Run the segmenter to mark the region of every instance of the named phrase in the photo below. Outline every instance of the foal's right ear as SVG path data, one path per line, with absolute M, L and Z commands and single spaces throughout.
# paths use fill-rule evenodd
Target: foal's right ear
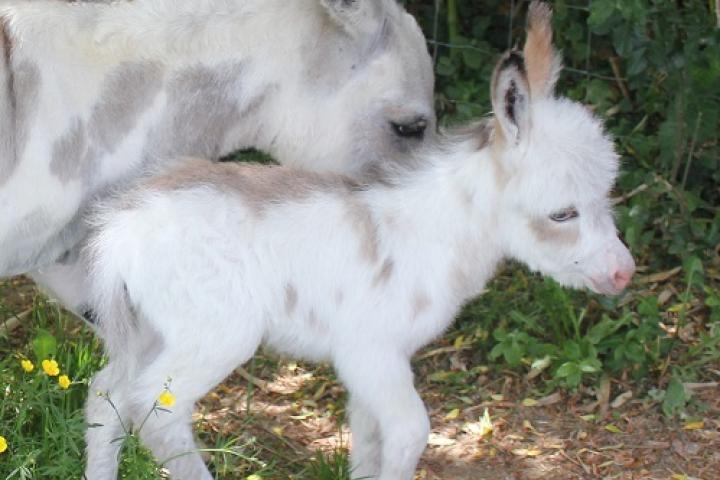
M 496 67 L 493 77 L 491 89 L 492 104 L 499 131 L 506 142 L 511 145 L 517 145 L 528 135 L 530 123 L 530 92 L 523 59 L 520 53 L 516 51 L 512 51 L 505 54 Z

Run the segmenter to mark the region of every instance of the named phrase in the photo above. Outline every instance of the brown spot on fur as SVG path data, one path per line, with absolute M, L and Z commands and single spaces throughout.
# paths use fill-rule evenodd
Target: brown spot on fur
M 316 330 L 319 326 L 319 322 L 317 314 L 315 310 L 311 309 L 308 314 L 307 318 L 307 322 L 310 327 Z
M 560 246 L 566 246 L 575 244 L 579 239 L 579 231 L 577 227 L 573 225 L 558 225 L 554 224 L 549 220 L 537 218 L 530 220 L 530 227 L 537 240 L 541 242 L 554 244 Z
M 371 264 L 376 264 L 379 259 L 379 243 L 377 227 L 372 211 L 364 204 L 351 198 L 347 203 L 348 215 L 349 222 L 359 236 L 360 244 L 361 257 Z
M 314 194 L 336 191 L 347 192 L 348 188 L 342 177 L 337 175 L 328 175 L 285 167 L 249 164 L 215 163 L 206 160 L 188 159 L 180 166 L 163 175 L 151 178 L 144 185 L 149 188 L 160 190 L 177 190 L 205 186 L 224 190 L 240 194 L 254 212 L 261 216 L 268 207 L 293 201 L 300 201 Z
M 285 288 L 285 311 L 288 316 L 291 316 L 294 312 L 297 306 L 298 302 L 298 293 L 296 289 L 292 284 L 288 283 Z
M 380 269 L 376 275 L 373 281 L 373 286 L 377 287 L 388 282 L 392 275 L 395 267 L 395 264 L 393 260 L 389 258 L 387 258 L 382 265 Z
M 413 300 L 412 311 L 412 316 L 413 320 L 417 319 L 420 316 L 430 308 L 431 304 L 431 300 L 427 294 L 423 291 L 416 292 Z
M 448 148 L 452 150 L 456 143 L 470 143 L 473 149 L 477 150 L 481 150 L 489 145 L 494 128 L 494 122 L 490 119 L 483 119 L 466 125 L 454 126 L 442 132 L 441 142 L 449 143 Z
M 526 71 L 531 93 L 534 98 L 543 98 L 551 95 L 558 77 L 561 67 L 561 58 L 552 45 L 553 34 L 552 27 L 552 10 L 548 3 L 536 0 L 530 4 L 528 16 L 527 38 L 524 51 Z

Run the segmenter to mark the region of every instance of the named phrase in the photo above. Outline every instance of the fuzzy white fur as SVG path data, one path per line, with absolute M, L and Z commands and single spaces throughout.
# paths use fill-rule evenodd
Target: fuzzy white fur
M 409 358 L 420 348 L 441 335 L 466 300 L 480 293 L 503 257 L 515 258 L 569 286 L 584 286 L 602 293 L 619 293 L 631 278 L 635 264 L 616 235 L 608 199 L 617 171 L 617 158 L 600 122 L 583 106 L 551 95 L 531 98 L 523 70 L 507 56 L 496 69 L 493 96 L 496 114 L 491 139 L 478 150 L 479 138 L 452 139 L 423 155 L 415 167 L 379 183 L 360 186 L 337 176 L 309 176 L 290 169 L 213 165 L 195 159 L 173 173 L 140 186 L 105 206 L 96 217 L 97 230 L 88 249 L 100 333 L 107 346 L 111 361 L 92 384 L 91 390 L 109 393 L 125 423 L 137 425 L 158 396 L 167 377 L 178 402 L 171 412 L 151 416 L 139 434 L 160 460 L 166 460 L 174 479 L 212 479 L 194 448 L 190 423 L 193 404 L 255 353 L 261 343 L 283 354 L 314 361 L 330 361 L 350 393 L 349 413 L 353 437 L 353 477 L 386 480 L 410 480 L 427 441 L 429 424 L 424 405 L 414 388 Z M 115 413 L 103 398 L 90 394 L 86 420 L 104 425 L 88 431 L 88 480 L 116 478 L 119 427 Z M 297 179 L 299 190 L 284 193 L 271 188 L 264 199 L 257 192 L 283 175 Z M 572 206 L 580 216 L 560 223 L 548 217 Z

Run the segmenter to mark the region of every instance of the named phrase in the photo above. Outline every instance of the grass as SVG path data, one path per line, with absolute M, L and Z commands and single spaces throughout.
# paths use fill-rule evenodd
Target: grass
M 104 361 L 100 347 L 89 330 L 52 303 L 39 296 L 32 307 L 31 319 L 27 320 L 19 336 L 0 335 L 0 385 L 4 391 L 0 409 L 0 435 L 6 439 L 8 449 L 0 455 L 0 479 L 80 479 L 83 475 L 84 434 L 86 426 L 83 416 L 83 408 L 92 375 L 101 368 Z M 284 478 L 323 480 L 350 479 L 346 450 L 315 454 L 288 469 L 261 458 L 264 453 L 268 459 L 267 448 L 259 445 L 256 439 L 234 436 L 202 435 L 207 446 L 201 450 L 219 478 L 279 479 Z M 139 480 L 165 478 L 162 468 L 154 462 L 148 451 L 141 445 L 136 432 L 129 432 L 122 441 L 121 478 Z M 69 376 L 73 383 L 64 390 L 58 383 L 58 375 L 50 376 L 41 367 L 42 360 L 51 358 L 57 361 L 61 374 Z M 31 360 L 34 369 L 26 373 L 21 364 L 22 360 Z

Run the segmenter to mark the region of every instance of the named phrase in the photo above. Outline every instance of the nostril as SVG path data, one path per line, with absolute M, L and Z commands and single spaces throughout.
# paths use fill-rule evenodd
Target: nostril
M 614 273 L 613 280 L 616 288 L 621 290 L 625 288 L 629 284 L 632 277 L 632 271 L 625 271 L 619 270 Z

